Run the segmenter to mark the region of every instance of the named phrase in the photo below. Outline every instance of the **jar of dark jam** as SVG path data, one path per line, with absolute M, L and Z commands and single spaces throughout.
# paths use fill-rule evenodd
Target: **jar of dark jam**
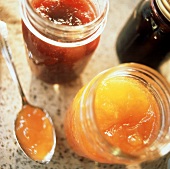
M 98 45 L 100 38 L 102 32 L 106 23 L 109 3 L 109 0 L 54 0 L 21 0 L 21 9 L 22 25 L 23 37 L 25 42 L 26 50 L 28 58 L 28 62 L 30 66 L 33 73 L 40 79 L 48 83 L 53 84 L 59 84 L 68 82 L 73 80 L 78 77 L 85 67 Z
M 116 48 L 118 56 L 120 62 L 135 62 L 147 65 L 153 68 L 158 69 L 161 62 L 163 60 L 170 50 L 170 44 L 169 46 L 170 38 L 170 6 L 169 1 L 165 0 L 142 0 L 136 8 L 123 28 L 120 33 L 117 40 L 116 44 Z

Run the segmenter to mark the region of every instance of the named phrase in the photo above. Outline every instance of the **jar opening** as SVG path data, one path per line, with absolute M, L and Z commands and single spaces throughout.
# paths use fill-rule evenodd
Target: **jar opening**
M 65 47 L 72 47 L 84 45 L 96 39 L 102 32 L 105 26 L 107 18 L 107 15 L 109 7 L 109 2 L 108 0 L 102 1 L 101 0 L 95 1 L 95 5 L 98 15 L 95 19 L 88 23 L 83 25 L 77 26 L 73 26 L 58 24 L 56 24 L 40 16 L 33 8 L 30 1 L 28 0 L 21 0 L 20 8 L 21 14 L 22 19 L 24 23 L 33 34 L 42 40 L 50 44 Z

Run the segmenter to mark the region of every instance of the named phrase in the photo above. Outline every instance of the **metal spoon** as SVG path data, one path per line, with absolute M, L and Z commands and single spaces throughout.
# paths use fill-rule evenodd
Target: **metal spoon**
M 24 108 L 24 106 L 29 106 L 33 108 L 41 110 L 44 114 L 46 119 L 48 119 L 52 127 L 53 139 L 53 145 L 50 151 L 45 157 L 44 159 L 40 160 L 36 160 L 34 159 L 24 151 L 24 149 L 23 145 L 21 145 L 16 134 L 16 125 L 15 128 L 15 135 L 20 147 L 26 155 L 28 157 L 37 162 L 42 163 L 48 163 L 51 159 L 54 153 L 56 144 L 56 136 L 54 128 L 53 123 L 48 113 L 44 110 L 35 106 L 31 105 L 27 100 L 22 89 L 17 73 L 13 62 L 12 60 L 12 56 L 10 48 L 7 41 L 8 32 L 7 27 L 5 22 L 1 21 L 0 22 L 0 45 L 2 54 L 5 60 L 9 70 L 12 78 L 16 85 L 18 86 L 19 92 L 21 96 L 22 100 L 22 104 L 23 108 L 21 110 L 18 115 L 20 114 L 20 113 Z M 18 117 L 19 116 L 17 116 L 15 120 L 15 125 Z

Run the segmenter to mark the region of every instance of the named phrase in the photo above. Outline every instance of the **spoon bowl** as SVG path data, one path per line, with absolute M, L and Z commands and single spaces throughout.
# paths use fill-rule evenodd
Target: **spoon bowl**
M 8 32 L 7 27 L 5 22 L 1 21 L 0 22 L 0 48 L 3 56 L 5 60 L 12 78 L 15 83 L 17 86 L 22 99 L 22 107 L 21 111 L 17 114 L 17 116 L 15 120 L 14 131 L 18 143 L 20 147 L 27 156 L 28 157 L 33 160 L 40 163 L 48 163 L 51 159 L 54 153 L 56 145 L 56 135 L 53 123 L 51 118 L 47 112 L 47 111 L 42 109 L 42 108 L 32 105 L 28 102 L 25 96 L 21 85 L 16 71 L 15 66 L 12 60 L 12 56 L 10 48 L 7 41 Z
M 25 104 L 21 110 L 17 115 L 14 125 L 16 138 L 18 143 L 20 147 L 27 156 L 36 161 L 40 163 L 48 163 L 51 159 L 54 153 L 56 142 L 55 136 L 55 132 L 54 128 L 52 124 L 52 120 L 49 115 L 46 111 L 38 107 L 29 104 Z M 25 146 L 20 146 L 23 145 Z

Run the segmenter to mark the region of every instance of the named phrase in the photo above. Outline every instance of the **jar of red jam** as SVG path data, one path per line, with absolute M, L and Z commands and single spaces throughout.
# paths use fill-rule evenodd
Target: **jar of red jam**
M 147 65 L 153 68 L 158 69 L 161 63 L 166 57 L 170 51 L 170 47 L 169 43 L 170 39 L 170 2 L 167 0 L 142 0 L 138 5 L 126 23 L 118 36 L 116 44 L 116 48 L 119 60 L 123 63 L 128 62 L 135 62 Z
M 73 80 L 78 77 L 85 67 L 98 45 L 100 38 L 102 32 L 106 23 L 109 3 L 109 0 L 40 0 L 21 0 L 21 6 L 22 28 L 28 59 L 29 64 L 33 73 L 40 79 L 48 83 L 52 84 L 61 83 L 65 83 Z
M 117 66 L 100 73 L 78 92 L 73 101 L 66 115 L 65 124 L 65 131 L 68 142 L 72 149 L 79 155 L 101 163 L 110 163 L 133 164 L 155 159 L 166 154 L 170 151 L 169 143 L 170 143 L 170 86 L 163 76 L 162 76 L 155 70 L 143 65 L 132 63 L 128 63 Z

